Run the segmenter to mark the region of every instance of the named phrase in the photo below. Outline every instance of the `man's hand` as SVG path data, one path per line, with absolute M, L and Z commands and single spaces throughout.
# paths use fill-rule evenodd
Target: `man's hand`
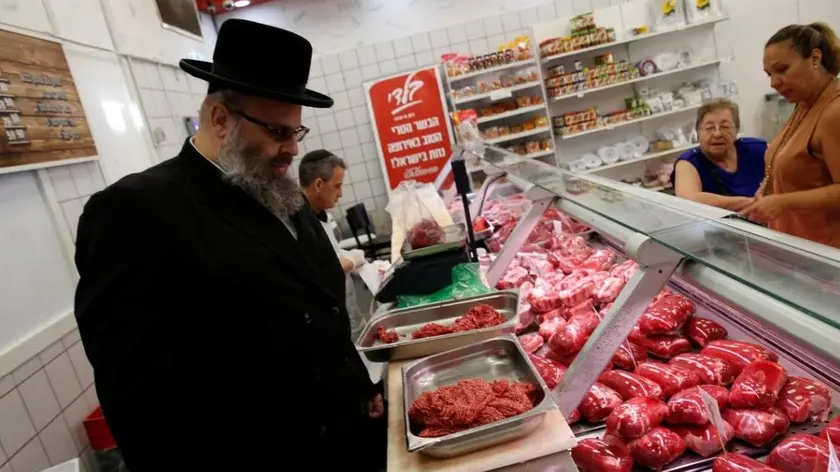
M 345 257 L 353 263 L 353 269 L 357 269 L 368 262 L 365 259 L 365 254 L 363 250 L 358 249 L 354 249 L 346 252 Z
M 375 419 L 381 418 L 385 413 L 383 400 L 382 395 L 378 394 L 372 399 L 368 403 L 368 411 L 370 418 Z

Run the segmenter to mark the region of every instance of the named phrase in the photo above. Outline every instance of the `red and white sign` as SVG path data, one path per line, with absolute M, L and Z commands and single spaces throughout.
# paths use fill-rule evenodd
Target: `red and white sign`
M 434 182 L 448 162 L 452 149 L 452 133 L 438 67 L 430 67 L 381 79 L 365 84 L 367 100 L 387 188 L 390 194 L 402 181 L 413 180 L 425 183 Z

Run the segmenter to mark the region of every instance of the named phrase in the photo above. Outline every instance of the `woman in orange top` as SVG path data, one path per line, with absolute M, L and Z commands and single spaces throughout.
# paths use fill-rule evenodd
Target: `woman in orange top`
M 840 248 L 840 85 L 836 77 L 840 71 L 840 41 L 834 32 L 824 23 L 815 23 L 808 25 L 790 25 L 777 32 L 767 43 L 764 54 L 764 68 L 771 81 L 771 86 L 787 100 L 796 104 L 795 110 L 777 137 L 770 143 L 765 158 L 765 178 L 756 196 L 756 202 L 742 211 L 743 215 L 755 221 L 769 224 L 772 229 L 821 243 Z

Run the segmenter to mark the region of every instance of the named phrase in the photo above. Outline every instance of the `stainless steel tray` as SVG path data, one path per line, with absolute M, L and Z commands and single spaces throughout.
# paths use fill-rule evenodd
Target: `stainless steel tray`
M 541 425 L 546 412 L 556 408 L 549 390 L 516 340 L 515 335 L 506 335 L 428 357 L 402 367 L 404 411 L 408 452 L 419 452 L 438 458 L 454 457 L 519 438 L 532 433 Z M 490 381 L 502 379 L 532 383 L 540 388 L 538 403 L 531 411 L 500 421 L 438 438 L 420 438 L 411 431 L 408 415 L 409 408 L 421 393 L 456 383 L 461 380 L 479 378 Z
M 460 247 L 464 247 L 466 243 L 466 227 L 464 223 L 457 224 L 443 227 L 445 238 L 444 242 L 435 245 L 417 249 L 412 249 L 406 240 L 402 253 L 403 260 L 408 260 L 440 253 L 452 250 Z
M 488 339 L 514 331 L 516 322 L 518 302 L 518 293 L 511 291 L 503 291 L 478 296 L 409 308 L 394 310 L 370 320 L 357 341 L 358 350 L 373 362 L 385 362 L 423 357 Z M 434 322 L 444 325 L 450 325 L 459 317 L 463 315 L 471 308 L 480 304 L 486 304 L 492 307 L 505 317 L 506 321 L 501 325 L 470 331 L 414 340 L 410 338 L 411 333 L 427 323 Z M 402 338 L 399 342 L 387 344 L 381 343 L 377 338 L 377 331 L 380 326 L 397 332 Z

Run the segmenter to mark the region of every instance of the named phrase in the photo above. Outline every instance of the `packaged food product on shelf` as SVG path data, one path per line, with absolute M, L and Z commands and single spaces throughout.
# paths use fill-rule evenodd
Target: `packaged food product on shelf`
M 611 43 L 616 41 L 616 33 L 614 28 L 606 28 L 597 26 L 594 22 L 594 17 L 590 12 L 589 14 L 577 16 L 570 21 L 571 31 L 571 35 L 563 37 L 551 38 L 540 43 L 539 48 L 541 57 L 549 57 L 603 44 Z
M 730 403 L 733 408 L 749 408 L 764 409 L 772 407 L 777 403 L 779 394 L 787 381 L 788 377 L 787 371 L 780 365 L 771 361 L 762 360 L 748 364 L 736 379 L 731 389 L 730 398 Z
M 767 464 L 785 472 L 808 472 L 829 470 L 829 445 L 826 440 L 813 435 L 803 434 L 796 434 L 785 439 L 774 448 L 767 459 Z
M 667 414 L 668 408 L 661 400 L 644 397 L 636 397 L 628 400 L 613 410 L 606 420 L 606 433 L 625 439 L 634 439 L 640 437 L 661 424 Z
M 627 449 L 620 445 L 609 444 L 603 440 L 590 438 L 579 441 L 577 445 L 573 448 L 571 453 L 575 463 L 581 471 L 592 472 L 631 472 L 633 464 L 632 459 Z
M 702 385 L 685 389 L 673 395 L 668 402 L 668 414 L 666 419 L 669 424 L 679 424 L 700 425 L 708 423 L 710 418 L 702 396 L 699 390 L 701 389 L 710 396 L 714 398 L 721 410 L 725 409 L 728 405 L 729 393 L 726 388 L 718 385 Z
M 722 412 L 723 418 L 735 428 L 735 437 L 758 447 L 768 444 L 787 430 L 791 423 L 781 410 L 773 408 L 767 410 L 739 409 L 730 408 Z
M 687 447 L 686 442 L 677 434 L 669 429 L 662 427 L 656 427 L 641 437 L 632 441 L 628 445 L 629 449 L 635 463 L 654 470 L 658 470 L 679 457 L 686 451 Z
M 732 453 L 728 453 L 718 457 L 714 462 L 712 472 L 780 472 L 779 470 L 757 460 L 740 454 Z
M 802 423 L 810 421 L 825 421 L 830 411 L 831 405 L 831 391 L 825 384 L 812 379 L 800 377 L 790 377 L 782 389 L 776 406 L 784 412 L 792 423 Z
M 702 457 L 710 457 L 720 452 L 725 444 L 726 444 L 734 438 L 734 428 L 728 423 L 723 421 L 723 431 L 719 431 L 717 427 L 711 423 L 699 425 L 681 425 L 668 427 L 673 431 L 679 435 L 686 443 L 688 449 Z
M 466 56 L 453 53 L 448 53 L 441 56 L 446 74 L 450 77 L 457 77 L 467 73 L 476 72 L 507 64 L 518 62 L 524 62 L 530 60 L 532 56 L 529 37 L 525 36 L 516 37 L 512 42 L 501 44 L 498 51 L 491 53 L 478 56 Z

